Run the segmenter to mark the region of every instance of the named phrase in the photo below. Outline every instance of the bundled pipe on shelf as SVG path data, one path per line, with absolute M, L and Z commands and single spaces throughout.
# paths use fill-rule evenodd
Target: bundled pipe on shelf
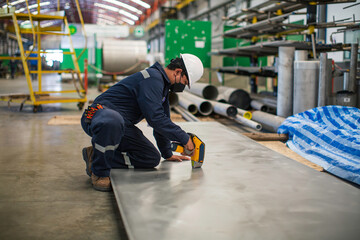
M 266 131 L 274 132 L 276 133 L 278 128 L 285 120 L 285 118 L 280 116 L 278 116 L 260 111 L 254 111 L 252 120 L 253 120 L 261 124 L 263 129 L 268 130 Z
M 179 113 L 184 119 L 190 122 L 199 122 L 201 121 L 197 118 L 191 113 L 185 109 L 179 106 L 174 106 L 173 109 Z
M 215 100 L 218 96 L 218 90 L 215 86 L 205 83 L 196 83 L 192 85 L 191 84 L 191 88 L 186 90 L 200 97 L 210 100 Z
M 238 115 L 233 119 L 237 122 L 241 124 L 254 129 L 260 131 L 262 129 L 262 125 L 259 123 L 254 121 L 241 116 L 241 115 L 238 114 Z
M 208 101 L 195 95 L 185 91 L 177 94 L 183 98 L 184 98 L 188 100 L 197 106 L 199 113 L 205 116 L 207 116 L 211 114 L 213 110 L 213 108 L 212 104 Z
M 249 94 L 245 91 L 241 89 L 238 89 L 224 86 L 220 86 L 219 88 L 218 86 L 219 95 L 217 99 L 221 102 L 224 101 L 241 109 L 245 109 L 245 110 L 250 108 L 250 102 L 251 100 Z
M 194 103 L 187 99 L 182 95 L 178 95 L 179 97 L 179 105 L 192 114 L 194 114 L 198 113 L 198 109 L 196 105 Z
M 237 108 L 238 114 L 247 119 L 251 120 L 252 118 L 252 113 L 249 111 L 244 110 L 239 108 Z
M 223 116 L 231 118 L 235 118 L 238 113 L 237 108 L 234 106 L 230 104 L 214 101 L 210 101 L 213 106 L 213 111 L 218 114 Z
M 277 110 L 277 116 L 287 117 L 292 115 L 293 111 L 293 66 L 295 47 L 279 47 L 279 55 L 278 78 L 278 87 Z

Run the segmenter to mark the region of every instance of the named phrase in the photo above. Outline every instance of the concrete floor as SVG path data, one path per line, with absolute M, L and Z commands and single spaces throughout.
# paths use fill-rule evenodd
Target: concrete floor
M 76 103 L 43 105 L 43 111 L 33 114 L 31 106 L 24 106 L 23 110 L 19 112 L 19 104 L 11 104 L 10 110 L 5 102 L 0 102 L 0 183 L 0 239 L 123 239 L 128 239 L 119 213 L 114 194 L 99 192 L 92 189 L 89 178 L 85 173 L 85 165 L 82 159 L 81 151 L 83 147 L 90 145 L 90 139 L 82 130 L 80 125 L 47 125 L 48 121 L 56 115 L 80 115 L 81 111 L 77 109 Z M 11 93 L 28 93 L 28 89 L 25 79 L 20 77 L 14 80 L 0 79 L 0 94 Z M 43 80 L 48 89 L 60 88 L 64 89 L 71 88 L 72 84 L 61 84 L 56 75 Z M 91 89 L 89 100 L 99 93 L 95 89 Z

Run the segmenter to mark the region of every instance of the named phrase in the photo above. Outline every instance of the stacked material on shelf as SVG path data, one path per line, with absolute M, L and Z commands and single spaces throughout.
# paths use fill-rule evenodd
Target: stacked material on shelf
M 288 147 L 305 158 L 321 166 L 327 171 L 342 178 L 360 185 L 360 109 L 352 107 L 338 106 L 327 106 L 316 108 L 288 117 L 278 129 L 278 134 L 289 134 L 289 139 L 287 142 Z

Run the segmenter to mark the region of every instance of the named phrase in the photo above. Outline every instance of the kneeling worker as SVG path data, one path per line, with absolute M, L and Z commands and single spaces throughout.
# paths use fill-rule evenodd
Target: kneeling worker
M 203 74 L 203 64 L 199 58 L 191 54 L 181 54 L 179 58 L 173 59 L 165 69 L 158 63 L 146 69 L 132 75 L 122 80 L 97 97 L 94 102 L 84 113 L 81 119 L 82 128 L 91 138 L 92 147 L 83 148 L 83 157 L 86 163 L 86 172 L 90 177 L 94 189 L 101 191 L 110 191 L 111 187 L 109 175 L 112 168 L 154 168 L 159 164 L 161 156 L 166 160 L 173 161 L 189 160 L 190 158 L 186 156 L 173 155 L 170 146 L 170 141 L 176 141 L 182 143 L 188 151 L 192 151 L 194 146 L 188 134 L 170 120 L 169 91 L 182 92 L 187 84 L 190 89 L 192 84 L 199 80 Z M 153 129 L 153 133 L 160 153 L 135 125 L 144 118 Z

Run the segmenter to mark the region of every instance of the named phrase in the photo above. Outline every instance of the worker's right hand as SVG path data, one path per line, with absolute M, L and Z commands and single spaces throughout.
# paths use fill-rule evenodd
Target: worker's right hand
M 193 156 L 191 155 L 195 152 L 193 151 L 195 147 L 191 138 L 192 137 L 190 137 L 187 143 L 184 147 L 188 152 L 192 152 L 193 153 L 188 156 Z
M 190 160 L 190 158 L 186 156 L 174 155 L 170 156 L 172 157 L 165 159 L 168 161 L 173 161 L 182 162 L 184 160 Z

